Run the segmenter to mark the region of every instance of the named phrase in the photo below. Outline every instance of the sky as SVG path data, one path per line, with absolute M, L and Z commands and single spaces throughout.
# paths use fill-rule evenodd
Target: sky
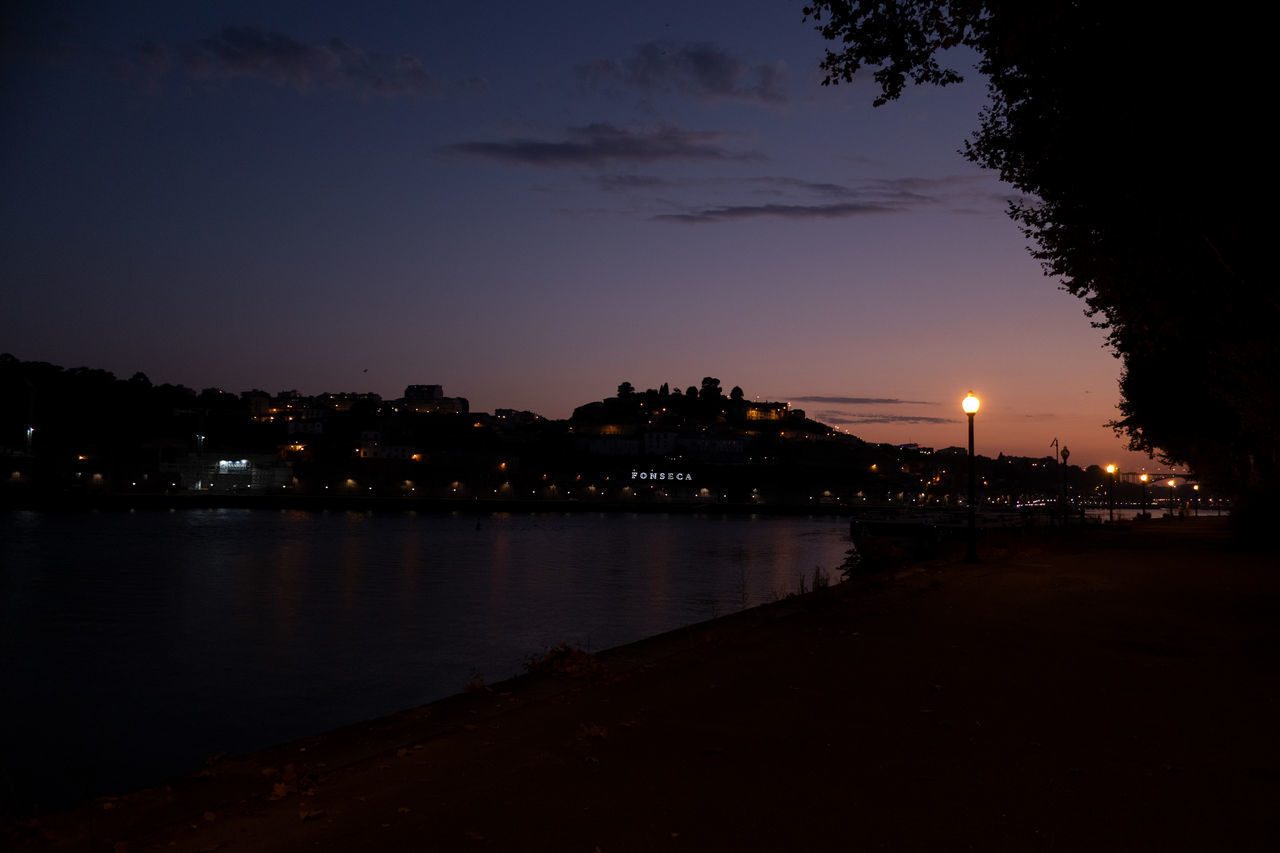
M 365 2 L 17 2 L 0 16 L 0 277 L 0 349 L 17 357 L 201 388 L 375 392 L 394 399 L 410 384 L 439 384 L 480 411 L 515 407 L 558 419 L 630 382 L 638 389 L 698 385 L 710 375 L 758 400 L 782 400 L 865 440 L 944 447 L 968 442 L 960 401 L 970 389 L 983 400 L 976 424 L 977 453 L 1046 456 L 1066 444 L 1072 463 L 1159 470 L 1104 425 L 1117 416 L 1119 364 L 1076 300 L 1043 274 L 1005 210 L 1013 191 L 959 155 L 987 95 L 976 72 L 956 87 L 910 90 L 898 101 L 873 109 L 873 81 L 821 87 L 823 42 L 796 2 Z

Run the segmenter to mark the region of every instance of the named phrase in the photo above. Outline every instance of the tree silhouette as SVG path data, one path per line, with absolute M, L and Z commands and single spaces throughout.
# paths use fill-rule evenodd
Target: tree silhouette
M 825 54 L 826 84 L 846 82 L 867 67 L 880 87 L 876 105 L 893 100 L 911 83 L 946 85 L 960 80 L 960 71 L 942 65 L 947 49 L 963 45 L 977 53 L 979 71 L 988 77 L 990 99 L 963 154 L 1026 195 L 1009 206 L 1046 272 L 1083 301 L 1095 325 L 1106 330 L 1108 345 L 1123 362 L 1118 419 L 1112 423 L 1138 449 L 1191 465 L 1197 474 L 1255 504 L 1274 502 L 1280 473 L 1280 395 L 1274 378 L 1280 370 L 1280 305 L 1273 275 L 1263 268 L 1264 238 L 1254 199 L 1262 163 L 1263 120 L 1252 85 L 1269 53 L 1245 8 L 1229 3 L 1198 15 L 1156 13 L 1146 6 L 1102 0 L 1046 0 L 1032 4 L 995 0 L 875 2 L 868 0 L 819 0 L 803 10 L 838 48 Z

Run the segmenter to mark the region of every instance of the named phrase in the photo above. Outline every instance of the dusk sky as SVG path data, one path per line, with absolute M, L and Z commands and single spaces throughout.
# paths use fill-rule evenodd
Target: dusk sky
M 1011 190 L 957 154 L 985 100 L 985 83 L 975 73 L 957 87 L 909 90 L 901 100 L 873 110 L 873 83 L 820 87 L 823 41 L 793 2 L 508 3 L 19 2 L 0 15 L 0 273 L 3 277 L 0 349 L 17 357 L 223 390 L 373 391 L 394 399 L 411 383 L 440 384 L 479 411 L 517 407 L 559 419 L 629 380 L 638 388 L 697 385 L 708 374 L 761 400 L 782 400 L 866 440 L 947 447 L 968 440 L 959 400 L 972 388 L 981 398 L 977 452 L 1046 456 L 1055 437 L 1072 449 L 1071 463 L 1159 468 L 1112 434 L 1120 366 L 1083 313 L 1083 304 L 1045 277 L 1004 210 Z

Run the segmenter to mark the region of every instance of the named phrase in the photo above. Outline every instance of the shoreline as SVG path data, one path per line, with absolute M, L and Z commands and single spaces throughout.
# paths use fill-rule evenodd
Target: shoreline
M 804 504 L 784 503 L 733 503 L 678 501 L 617 501 L 465 499 L 287 494 L 206 493 L 175 493 L 32 495 L 19 500 L 12 495 L 0 500 L 0 511 L 93 512 L 164 511 L 194 509 L 236 509 L 420 513 L 433 514 L 483 514 L 502 513 L 525 514 L 629 513 L 691 515 L 832 516 L 876 515 L 950 517 L 962 521 L 968 517 L 963 507 L 932 506 L 906 506 L 890 503 L 868 503 L 816 502 Z M 1060 517 L 1054 508 L 1041 506 L 1006 509 L 990 506 L 978 511 L 978 522 L 1004 520 L 999 526 L 1009 526 L 1008 519 L 1015 517 L 1025 524 L 1043 524 Z M 1105 505 L 1074 506 L 1071 517 L 1077 520 L 1084 511 L 1103 512 Z M 1205 510 L 1203 517 L 1222 517 L 1223 509 Z M 1122 512 L 1135 512 L 1137 505 L 1118 507 Z M 1153 505 L 1150 510 L 1158 517 L 1163 510 Z
M 1224 518 L 1098 530 L 1065 539 L 1056 531 L 1013 531 L 984 541 L 983 563 L 966 568 L 949 556 L 894 575 L 873 576 L 568 661 L 558 674 L 529 675 L 269 750 L 215 762 L 201 774 L 13 826 L 7 840 L 20 850 L 103 849 L 277 850 L 304 844 L 319 849 L 647 850 L 670 845 L 702 850 L 887 848 L 1266 849 L 1280 838 L 1268 805 L 1280 792 L 1280 755 L 1270 728 L 1280 705 L 1275 620 L 1280 587 L 1269 556 L 1240 552 L 1227 536 Z
M 0 510 L 52 512 L 92 512 L 162 511 L 190 509 L 262 509 L 266 510 L 420 512 L 434 514 L 534 513 L 539 514 L 595 513 L 647 513 L 805 516 L 810 515 L 844 515 L 859 511 L 856 507 L 833 504 L 812 505 L 667 502 L 616 502 L 528 500 L 458 500 L 423 498 L 297 495 L 177 494 L 151 494 L 130 495 L 82 495 L 34 498 L 21 501 L 11 500 L 0 504 Z

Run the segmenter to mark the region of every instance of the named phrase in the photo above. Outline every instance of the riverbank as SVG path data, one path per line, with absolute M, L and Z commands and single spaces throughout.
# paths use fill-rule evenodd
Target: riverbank
M 789 517 L 825 517 L 928 518 L 931 523 L 962 527 L 968 520 L 964 507 L 918 506 L 889 502 L 851 502 L 830 498 L 802 497 L 793 502 L 748 502 L 635 499 L 631 500 L 521 499 L 454 499 L 348 494 L 311 494 L 292 492 L 206 492 L 179 491 L 175 492 L 33 494 L 0 496 L 0 511 L 32 511 L 58 513 L 103 512 L 154 512 L 202 509 L 230 509 L 443 514 L 599 514 L 604 513 Z M 990 506 L 979 512 L 979 527 L 1060 524 L 1061 514 L 1050 504 L 1007 509 Z M 1077 505 L 1070 518 L 1081 523 L 1101 523 L 1105 503 Z M 1131 504 L 1113 508 L 1112 515 L 1119 519 L 1132 518 L 1143 505 Z M 1154 506 L 1149 509 L 1157 516 L 1166 511 Z M 1220 516 L 1224 510 L 1220 505 L 1212 511 Z
M 1273 731 L 1280 705 L 1276 618 L 1280 595 L 1275 556 L 1235 551 L 1222 518 L 1076 531 L 1009 531 L 987 537 L 978 566 L 942 559 L 899 574 L 826 589 L 596 655 L 548 661 L 553 672 L 480 689 L 435 704 L 250 756 L 216 761 L 202 775 L 17 826 L 6 841 L 21 850 L 555 850 L 559 851 L 941 849 L 1145 850 L 1272 849 L 1280 838 L 1274 806 L 1280 796 L 1280 751 Z
M 246 492 L 176 492 L 170 493 L 41 495 L 9 497 L 0 505 L 0 510 L 26 510 L 46 512 L 79 512 L 176 511 L 194 509 L 236 509 L 362 512 L 398 512 L 486 514 L 497 513 L 529 514 L 612 513 L 756 515 L 765 516 L 841 516 L 856 511 L 848 505 L 836 502 L 780 503 L 753 503 L 694 501 L 609 500 L 531 499 L 455 499 L 346 495 L 321 495 L 286 492 L 257 494 Z

